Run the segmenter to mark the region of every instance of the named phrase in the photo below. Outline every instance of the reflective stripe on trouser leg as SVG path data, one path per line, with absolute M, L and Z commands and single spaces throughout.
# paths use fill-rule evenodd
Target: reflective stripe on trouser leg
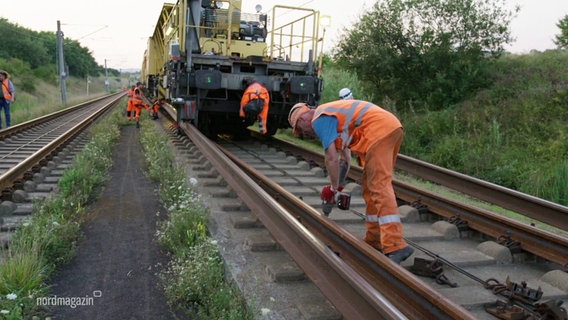
M 366 213 L 369 219 L 376 211 L 377 223 L 379 225 L 381 246 L 385 254 L 400 250 L 408 245 L 402 238 L 402 225 L 398 211 L 398 207 L 392 183 L 392 176 L 397 155 L 402 142 L 403 132 L 402 128 L 394 131 L 384 138 L 374 143 L 369 149 L 365 156 L 365 166 L 364 175 L 363 196 L 367 205 Z M 368 232 L 372 231 L 368 228 Z
M 268 118 L 269 104 L 267 100 L 265 100 L 261 111 L 259 114 L 259 128 L 260 132 L 264 134 L 267 133 L 267 122 Z
M 259 130 L 261 133 L 265 133 L 266 131 L 265 126 L 267 125 L 264 122 L 262 117 L 258 116 L 258 120 Z
M 366 204 L 366 211 L 365 209 L 366 218 L 365 225 L 367 230 L 364 239 L 364 241 L 376 249 L 382 252 L 382 249 L 380 235 L 380 227 L 377 216 L 378 212 L 376 206 L 370 205 L 372 203 L 372 199 L 369 193 L 363 192 L 362 196 Z M 363 169 L 362 181 L 362 185 L 366 187 L 367 181 L 367 176 L 365 173 L 365 169 Z

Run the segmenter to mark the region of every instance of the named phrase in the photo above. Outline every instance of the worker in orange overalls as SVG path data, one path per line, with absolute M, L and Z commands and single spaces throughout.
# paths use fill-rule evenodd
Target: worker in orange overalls
M 159 110 L 162 105 L 162 104 L 167 103 L 167 99 L 160 98 L 162 99 L 157 99 L 154 103 L 150 111 L 151 111 L 152 118 L 155 120 L 159 118 L 158 116 Z
M 243 94 L 240 105 L 240 118 L 250 118 L 254 119 L 253 122 L 258 120 L 259 124 L 259 129 L 261 133 L 266 134 L 267 132 L 267 121 L 270 99 L 268 90 L 260 83 L 249 79 L 246 83 L 247 87 Z
M 132 113 L 133 109 L 134 109 L 133 104 L 133 98 L 136 87 L 135 85 L 132 85 L 128 92 L 127 93 L 128 98 L 127 105 L 126 114 L 129 120 L 133 120 L 134 116 Z
M 143 108 L 145 109 L 149 109 L 149 105 L 146 103 L 145 98 L 143 94 L 142 88 L 143 86 L 141 82 L 137 82 L 132 99 L 133 101 L 132 106 L 133 104 L 134 119 L 132 119 L 137 121 L 140 119 L 140 115 Z
M 356 153 L 360 165 L 364 167 L 362 182 L 363 197 L 366 203 L 365 216 L 365 224 L 367 229 L 364 241 L 383 253 L 393 261 L 399 263 L 407 259 L 414 251 L 403 238 L 403 228 L 392 183 L 392 179 L 395 163 L 403 138 L 403 128 L 399 120 L 391 113 L 370 102 L 359 100 L 339 100 L 320 105 L 315 110 L 304 103 L 298 103 L 291 109 L 288 121 L 294 129 L 294 134 L 317 135 L 325 150 L 325 165 L 328 172 L 331 184 L 323 188 L 321 196 L 323 201 L 336 202 L 336 196 L 341 189 L 340 178 L 343 174 L 340 169 L 340 158 L 350 163 L 351 152 Z

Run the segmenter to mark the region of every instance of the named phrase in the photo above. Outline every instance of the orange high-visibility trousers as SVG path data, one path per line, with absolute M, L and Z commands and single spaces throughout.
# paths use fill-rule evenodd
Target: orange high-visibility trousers
M 139 120 L 141 114 L 142 108 L 148 109 L 147 105 L 143 104 L 133 104 L 133 119 L 135 120 Z
M 133 119 L 134 115 L 133 113 L 134 109 L 134 104 L 132 99 L 130 98 L 127 103 L 127 107 L 126 112 L 127 110 L 127 116 L 130 118 L 128 119 Z
M 403 138 L 403 129 L 399 128 L 394 131 L 382 139 L 377 141 L 370 147 L 365 155 L 365 166 L 363 171 L 362 184 L 362 191 L 366 206 L 366 220 L 365 224 L 367 229 L 364 241 L 386 254 L 405 248 L 407 245 L 403 238 L 403 228 L 394 191 L 392 184 L 392 177 L 396 160 Z

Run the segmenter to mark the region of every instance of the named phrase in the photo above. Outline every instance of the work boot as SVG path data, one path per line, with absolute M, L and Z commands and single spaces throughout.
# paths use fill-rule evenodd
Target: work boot
M 388 254 L 386 254 L 387 257 L 396 263 L 400 264 L 403 260 L 404 261 L 414 253 L 414 249 L 410 246 L 406 246 L 405 248 L 398 250 Z

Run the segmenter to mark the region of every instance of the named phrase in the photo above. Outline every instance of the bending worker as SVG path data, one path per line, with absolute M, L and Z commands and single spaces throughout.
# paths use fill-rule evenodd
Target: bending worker
M 255 121 L 258 120 L 259 124 L 259 129 L 261 133 L 266 134 L 267 132 L 267 120 L 270 100 L 268 90 L 263 85 L 258 82 L 250 80 L 246 80 L 248 85 L 243 94 L 240 105 L 240 118 L 251 118 Z
M 142 90 L 143 88 L 143 84 L 139 81 L 136 85 L 132 99 L 132 103 L 133 109 L 131 113 L 131 117 L 135 120 L 138 121 L 140 118 L 141 112 L 143 108 L 145 109 L 149 109 L 149 103 L 147 103 Z
M 290 110 L 289 123 L 294 129 L 294 134 L 312 135 L 315 133 L 322 143 L 325 151 L 325 164 L 331 184 L 322 189 L 322 200 L 334 203 L 338 191 L 343 188 L 340 181 L 340 176 L 347 175 L 340 170 L 340 157 L 350 164 L 350 151 L 357 155 L 360 165 L 364 167 L 362 181 L 362 193 L 366 204 L 365 215 L 365 224 L 367 229 L 364 241 L 386 255 L 394 262 L 399 263 L 407 259 L 414 251 L 403 238 L 403 228 L 392 183 L 392 179 L 395 163 L 403 138 L 403 128 L 400 122 L 393 114 L 369 102 L 358 100 L 339 100 L 320 105 L 315 110 L 302 103 L 298 103 Z

